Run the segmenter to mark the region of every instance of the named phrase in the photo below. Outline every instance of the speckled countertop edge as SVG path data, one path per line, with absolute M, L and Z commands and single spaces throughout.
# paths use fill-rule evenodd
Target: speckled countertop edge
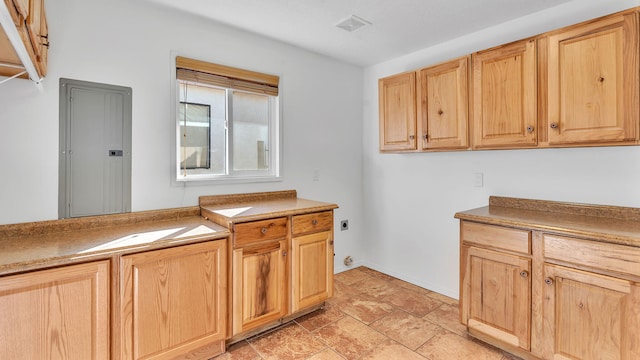
M 200 215 L 199 207 L 182 208 L 126 213 L 121 214 L 4 225 L 0 225 L 0 276 L 59 266 L 108 259 L 117 256 L 201 242 L 227 238 L 230 234 L 229 230 L 219 225 L 203 219 Z M 148 241 L 136 241 L 135 237 L 141 238 L 146 235 L 150 237 Z M 114 246 L 107 246 L 114 242 Z
M 478 222 L 492 225 L 522 228 L 583 238 L 589 240 L 640 247 L 640 209 L 612 206 L 559 202 L 501 197 L 491 197 L 488 206 L 455 213 L 455 218 L 462 220 Z

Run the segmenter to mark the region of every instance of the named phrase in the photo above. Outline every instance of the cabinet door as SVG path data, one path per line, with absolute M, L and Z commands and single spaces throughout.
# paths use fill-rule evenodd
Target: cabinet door
M 524 40 L 474 54 L 473 58 L 473 130 L 474 148 L 504 148 L 536 145 L 537 141 L 536 129 L 537 121 L 537 87 L 536 54 L 535 40 Z
M 638 41 L 639 37 L 638 12 L 633 12 L 626 15 L 617 15 L 571 28 L 548 37 L 548 92 L 549 144 L 601 142 L 635 140 L 638 136 L 639 109 L 638 100 L 639 78 Z
M 380 151 L 416 150 L 416 76 L 415 72 L 410 72 L 397 75 L 379 80 L 379 111 Z
M 173 359 L 182 356 L 199 359 L 212 357 L 223 352 L 226 326 L 226 255 L 226 239 L 124 256 L 121 261 L 121 311 L 120 315 L 121 359 Z
M 465 57 L 420 70 L 417 90 L 418 108 L 418 120 L 421 149 L 452 149 L 468 147 L 468 87 L 469 57 Z
M 0 278 L 0 359 L 109 359 L 109 282 L 109 261 L 102 261 L 84 264 L 67 266 Z
M 468 327 L 470 332 L 481 333 L 513 346 L 528 350 L 530 346 L 530 326 L 531 280 L 529 275 L 531 270 L 531 259 L 473 247 L 462 246 L 463 271 L 461 311 L 461 319 Z
M 553 265 L 545 264 L 544 268 L 545 284 L 543 288 L 543 312 L 545 359 L 579 359 L 583 360 L 618 359 L 625 360 L 640 359 L 640 344 L 637 339 L 640 329 L 640 286 L 633 282 Z
M 304 308 L 318 304 L 332 296 L 333 292 L 333 240 L 332 231 L 325 231 L 292 238 L 292 262 L 293 266 L 292 273 L 292 311 L 294 312 Z
M 273 322 L 285 316 L 287 312 L 286 303 L 287 299 L 286 294 L 287 285 L 286 268 L 286 240 L 268 242 L 263 244 L 244 247 L 233 251 L 233 335 Z

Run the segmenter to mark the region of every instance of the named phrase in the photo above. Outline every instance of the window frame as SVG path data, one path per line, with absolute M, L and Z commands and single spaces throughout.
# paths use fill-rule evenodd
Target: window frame
M 178 119 L 180 102 L 179 83 L 177 76 L 176 58 L 184 55 L 171 51 L 171 91 L 170 98 L 172 131 L 171 142 L 171 183 L 175 186 L 185 186 L 189 184 L 196 184 L 200 185 L 269 182 L 275 182 L 282 181 L 283 146 L 282 127 L 283 121 L 281 108 L 282 100 L 282 91 L 279 91 L 277 96 L 270 97 L 269 105 L 270 117 L 276 117 L 269 123 L 269 160 L 270 164 L 268 172 L 257 170 L 246 170 L 233 171 L 232 166 L 233 160 L 229 161 L 233 156 L 232 144 L 233 142 L 232 123 L 227 123 L 227 141 L 226 174 L 219 175 L 209 174 L 192 174 L 185 177 L 180 166 L 181 137 L 180 123 Z M 227 111 L 231 111 L 229 96 L 226 97 Z M 235 90 L 236 91 L 252 93 L 251 91 Z M 224 88 L 228 92 L 234 89 Z

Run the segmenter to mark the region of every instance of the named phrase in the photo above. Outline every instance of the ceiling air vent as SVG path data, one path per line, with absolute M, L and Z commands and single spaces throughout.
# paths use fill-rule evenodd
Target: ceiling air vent
M 371 24 L 370 22 L 359 17 L 354 15 L 352 15 L 348 18 L 343 20 L 337 24 L 336 23 L 336 27 L 343 29 L 349 32 L 352 32 L 360 28 Z

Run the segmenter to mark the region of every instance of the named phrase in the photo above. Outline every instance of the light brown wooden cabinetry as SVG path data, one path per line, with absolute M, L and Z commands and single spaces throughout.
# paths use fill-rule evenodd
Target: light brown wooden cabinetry
M 441 64 L 422 69 L 418 72 L 417 95 L 418 102 L 417 109 L 418 129 L 417 133 L 420 137 L 419 142 L 421 150 L 446 149 L 463 149 L 468 147 L 468 101 L 469 85 L 468 81 L 470 57 L 464 57 Z
M 409 72 L 385 78 L 379 80 L 379 107 L 380 151 L 391 151 L 416 150 L 416 72 Z
M 273 241 L 260 245 L 245 247 L 233 250 L 233 334 L 236 335 L 280 319 L 286 315 L 286 241 Z
M 544 268 L 543 302 L 542 304 L 545 341 L 544 357 L 551 359 L 601 359 L 606 354 L 607 359 L 640 359 L 640 345 L 637 340 L 640 329 L 640 287 L 637 282 L 640 275 L 640 249 L 627 246 L 594 242 L 554 235 L 542 234 L 545 261 Z
M 639 34 L 638 13 L 636 11 L 618 14 L 564 29 L 548 35 L 546 40 L 548 48 L 547 52 L 548 80 L 546 89 L 548 98 L 548 134 L 549 144 L 590 143 L 635 141 L 638 137 L 638 130 L 640 110 L 639 93 Z
M 235 224 L 234 229 L 234 241 L 232 275 L 233 291 L 232 299 L 233 307 L 233 336 L 279 320 L 287 314 L 287 245 L 288 224 L 287 217 L 273 219 Z
M 120 313 L 121 359 L 208 359 L 224 351 L 226 334 L 227 259 L 226 240 L 219 240 L 123 256 L 121 260 L 121 306 Z
M 546 201 L 490 197 L 490 206 L 455 214 L 461 221 L 460 315 L 471 335 L 527 359 L 569 360 L 640 359 L 640 284 L 640 209 L 550 202 Z
M 48 28 L 45 11 L 44 0 L 4 0 L 4 5 L 0 4 L 0 6 L 6 6 L 13 20 L 17 31 L 20 36 L 28 54 L 32 61 L 39 76 L 44 77 L 47 72 L 48 46 L 49 46 L 48 33 Z M 0 27 L 0 76 L 12 76 L 24 71 L 19 67 L 23 66 L 17 54 L 4 31 Z
M 0 278 L 0 309 L 4 309 L 0 327 L 0 359 L 109 359 L 109 306 L 110 301 L 109 278 L 109 261 L 101 261 L 9 276 Z
M 293 216 L 292 221 L 292 302 L 292 312 L 320 303 L 332 296 L 333 292 L 333 265 L 334 261 L 333 242 L 333 211 L 324 212 Z
M 468 328 L 470 333 L 480 337 L 491 337 L 517 348 L 530 350 L 531 262 L 529 253 L 530 232 L 521 230 L 464 222 L 461 226 L 461 320 Z M 493 239 L 500 239 L 500 242 L 492 242 Z
M 536 43 L 534 39 L 528 39 L 472 54 L 473 68 L 473 148 L 492 148 L 534 146 L 537 144 L 537 82 Z

